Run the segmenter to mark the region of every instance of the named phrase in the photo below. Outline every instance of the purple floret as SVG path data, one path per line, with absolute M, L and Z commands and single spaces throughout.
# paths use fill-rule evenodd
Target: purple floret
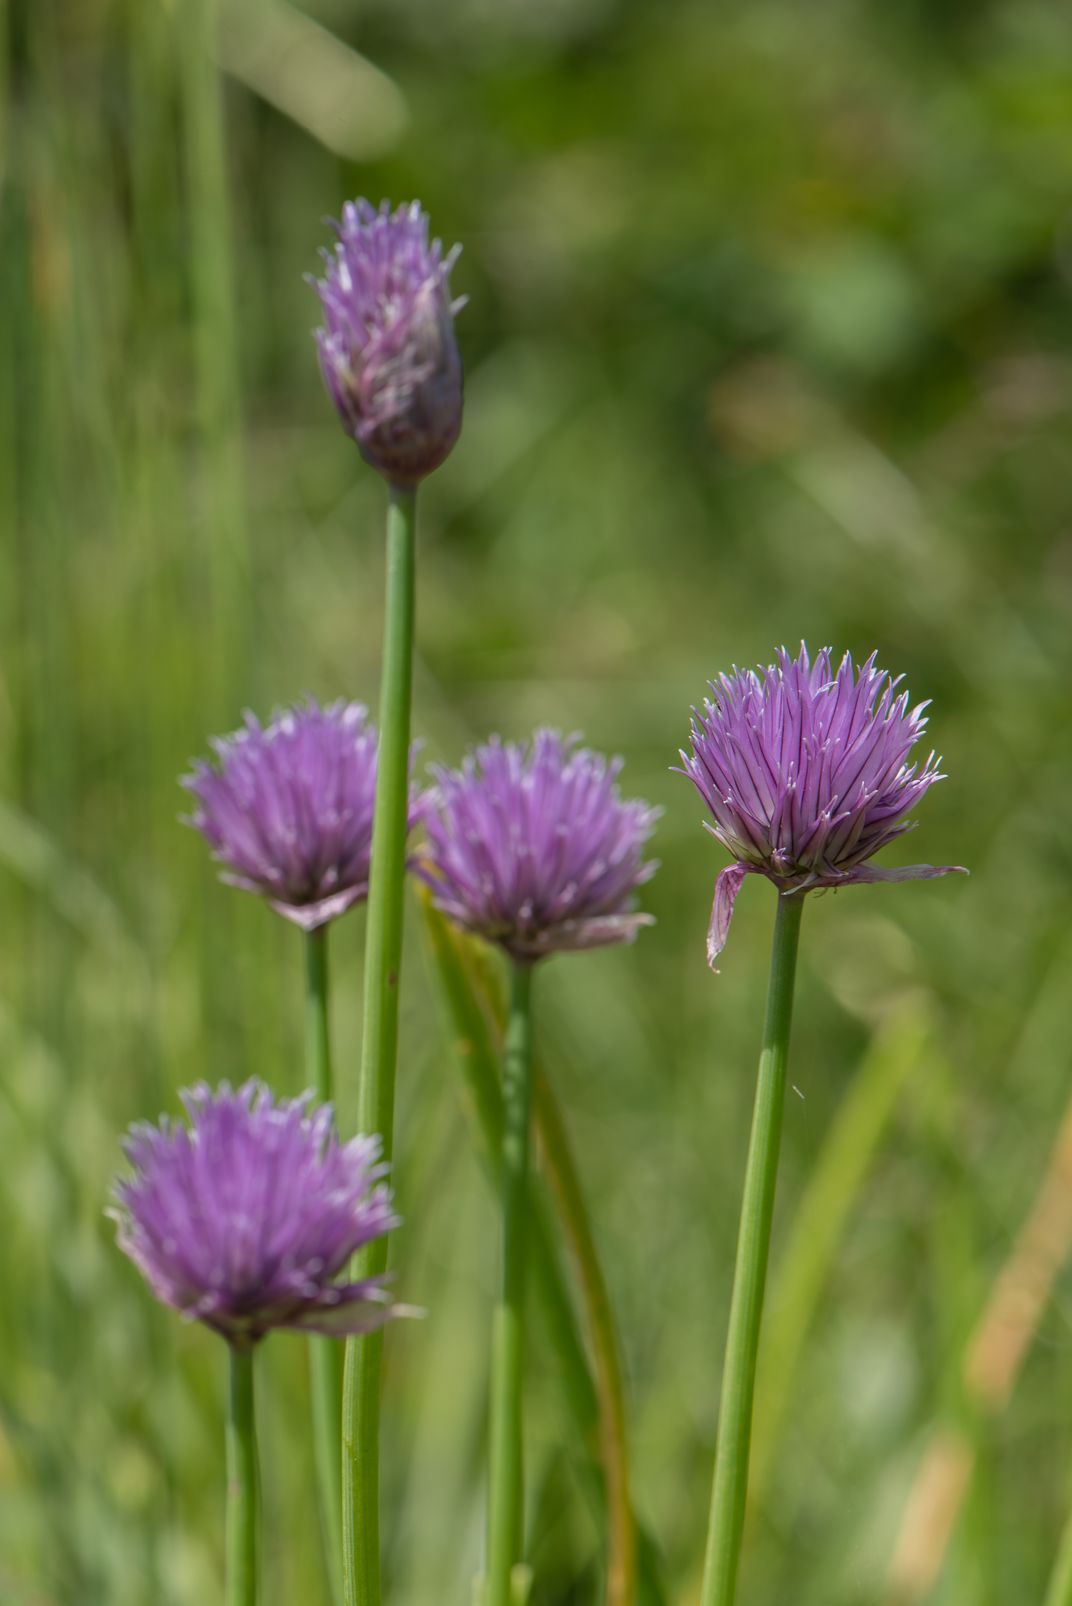
M 308 931 L 324 925 L 367 897 L 377 765 L 377 733 L 363 704 L 340 701 L 321 707 L 311 697 L 303 704 L 277 711 L 266 727 L 248 712 L 241 730 L 212 742 L 218 764 L 198 762 L 182 783 L 196 798 L 198 807 L 187 822 L 201 833 L 224 868 L 222 880 L 265 897 L 276 911 Z
M 347 204 L 335 228 L 339 240 L 332 252 L 324 251 L 325 275 L 314 283 L 322 305 L 324 324 L 315 334 L 324 381 L 345 428 L 373 467 L 396 485 L 414 485 L 442 463 L 459 437 L 462 409 L 462 369 L 452 321 L 465 300 L 451 298 L 448 278 L 461 247 L 444 254 L 439 240 L 429 241 L 429 220 L 417 201 L 392 210 L 386 201 L 377 210 L 364 198 Z
M 355 1251 L 396 1227 L 378 1137 L 358 1137 L 342 1146 L 334 1131 L 330 1105 L 308 1113 L 309 1095 L 276 1103 L 262 1084 L 251 1080 L 235 1093 L 224 1083 L 215 1094 L 203 1083 L 181 1095 L 191 1124 L 136 1125 L 123 1146 L 135 1174 L 115 1185 L 119 1246 L 138 1266 L 157 1298 L 192 1320 L 200 1320 L 237 1345 L 253 1344 L 273 1328 L 293 1328 L 328 1334 L 364 1333 L 398 1313 L 378 1280 L 339 1281 Z
M 934 878 L 960 868 L 919 865 L 887 870 L 867 863 L 874 854 L 914 826 L 906 817 L 941 775 L 933 751 L 923 763 L 909 761 L 912 748 L 926 729 L 925 703 L 910 709 L 907 691 L 895 692 L 900 680 L 875 667 L 874 654 L 857 670 L 847 652 L 835 672 L 827 648 L 811 663 L 804 645 L 795 660 L 782 648 L 777 663 L 757 672 L 737 670 L 710 683 L 712 696 L 693 714 L 690 754 L 682 752 L 683 772 L 693 781 L 716 822 L 707 826 L 737 861 L 718 876 L 707 951 L 712 966 L 725 942 L 737 893 L 746 874 L 763 873 L 784 893 L 870 882 Z
M 460 770 L 434 767 L 435 789 L 426 796 L 423 815 L 428 842 L 417 858 L 418 871 L 431 890 L 435 903 L 452 921 L 498 945 L 519 962 L 530 962 L 553 953 L 631 941 L 652 916 L 632 910 L 636 889 L 653 875 L 658 864 L 642 860 L 643 849 L 660 812 L 641 801 L 621 801 L 616 783 L 622 761 L 606 759 L 549 730 L 538 730 L 530 744 L 506 744 L 494 739 L 466 757 Z

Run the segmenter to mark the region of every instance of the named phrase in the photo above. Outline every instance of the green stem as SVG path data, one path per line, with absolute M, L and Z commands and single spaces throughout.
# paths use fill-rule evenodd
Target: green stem
M 630 1494 L 624 1379 L 610 1297 L 584 1200 L 579 1177 L 562 1113 L 547 1077 L 537 1072 L 535 1079 L 535 1119 L 544 1165 L 567 1243 L 574 1258 L 590 1332 L 598 1406 L 598 1429 L 606 1487 L 607 1515 L 607 1606 L 634 1606 L 637 1592 L 637 1535 Z
M 745 1178 L 722 1386 L 714 1483 L 701 1602 L 701 1606 L 733 1606 L 745 1514 L 756 1363 L 772 1225 L 799 934 L 804 897 L 778 895 L 764 1033 Z
M 521 1554 L 523 1535 L 523 1475 L 522 1388 L 529 1151 L 532 1093 L 531 1062 L 531 1002 L 532 966 L 519 963 L 514 966 L 503 1061 L 502 1296 L 495 1313 L 492 1349 L 487 1581 L 486 1606 L 511 1606 L 512 1571 Z
M 309 1342 L 309 1355 L 314 1444 L 322 1531 L 332 1599 L 337 1606 L 341 1603 L 342 1509 L 340 1434 L 342 1384 L 341 1350 L 336 1340 L 311 1335 Z M 330 1032 L 327 926 L 321 926 L 306 934 L 306 1076 L 320 1104 L 333 1102 L 333 1085 Z
M 608 1532 L 608 1602 L 610 1606 L 612 1578 L 624 1579 L 622 1595 L 627 1600 L 630 1586 L 628 1544 L 636 1536 L 636 1598 L 641 1606 L 664 1606 L 658 1553 L 652 1539 L 632 1512 L 609 1514 L 616 1500 L 629 1497 L 624 1424 L 616 1435 L 606 1430 L 621 1402 L 621 1368 L 611 1323 L 602 1327 L 608 1343 L 592 1344 L 600 1374 L 598 1385 L 593 1380 L 556 1247 L 556 1233 L 530 1177 L 529 1268 L 533 1292 L 544 1319 L 571 1426 L 584 1448 L 578 1471 L 599 1533 Z M 424 887 L 418 893 L 437 978 L 455 1040 L 455 1058 L 466 1093 L 465 1105 L 475 1128 L 490 1184 L 501 1192 L 503 1120 L 499 1036 L 505 1016 L 503 1001 L 487 966 L 478 963 L 474 941 L 446 922 Z M 561 1116 L 553 1120 L 554 1098 L 534 1059 L 534 1130 L 565 1235 L 574 1251 L 581 1236 L 595 1249 Z M 601 1273 L 589 1270 L 581 1279 L 583 1299 L 593 1335 L 599 1320 L 592 1307 L 605 1283 Z M 620 1459 L 616 1466 L 606 1464 L 611 1453 Z M 616 1551 L 612 1535 L 617 1531 L 620 1542 Z
M 227 1568 L 227 1606 L 255 1606 L 257 1593 L 257 1462 L 254 1417 L 253 1348 L 233 1345 L 229 1347 L 230 1365 L 229 1408 L 227 1428 L 227 1508 L 226 1531 Z
M 378 764 L 367 930 L 362 1061 L 358 1103 L 358 1130 L 381 1135 L 385 1160 L 391 1160 L 398 1028 L 398 987 L 402 945 L 408 802 L 412 653 L 415 607 L 415 489 L 391 486 L 388 512 L 385 619 Z M 382 1332 L 347 1341 L 343 1389 L 342 1504 L 345 1606 L 380 1606 L 379 1510 L 379 1427 Z M 359 1257 L 359 1277 L 382 1275 L 387 1263 L 387 1242 L 380 1238 Z

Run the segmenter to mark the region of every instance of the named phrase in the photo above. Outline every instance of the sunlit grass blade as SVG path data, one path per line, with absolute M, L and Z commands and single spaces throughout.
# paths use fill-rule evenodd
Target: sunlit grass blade
M 968 1431 L 973 1422 L 997 1418 L 1006 1410 L 1061 1270 L 1072 1253 L 1072 1103 L 1067 1108 L 1034 1202 L 973 1330 L 962 1360 L 965 1427 L 942 1425 L 931 1435 L 907 1498 L 888 1573 L 886 1598 L 891 1606 L 913 1606 L 926 1600 L 940 1575 L 974 1473 L 978 1451 L 978 1432 Z
M 211 662 L 216 668 L 214 716 L 226 715 L 233 683 L 245 663 L 248 583 L 247 517 L 243 467 L 233 232 L 221 79 L 216 60 L 220 0 L 187 0 L 178 36 L 182 51 L 182 85 L 191 253 L 190 258 L 197 410 L 201 453 L 206 471 L 198 522 L 211 578 L 214 634 Z
M 1072 1606 L 1072 1515 L 1070 1515 L 1062 1534 L 1054 1568 L 1045 1597 L 1044 1606 Z

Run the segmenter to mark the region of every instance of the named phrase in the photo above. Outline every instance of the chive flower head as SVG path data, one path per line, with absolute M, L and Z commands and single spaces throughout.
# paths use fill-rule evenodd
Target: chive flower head
M 550 954 L 630 941 L 653 917 L 633 909 L 635 891 L 654 874 L 657 864 L 642 857 L 659 812 L 642 801 L 622 801 L 616 784 L 622 760 L 609 760 L 550 730 L 540 729 L 529 744 L 502 743 L 497 737 L 468 754 L 459 770 L 433 766 L 434 787 L 424 796 L 422 814 L 427 841 L 416 857 L 417 868 L 440 910 L 458 925 L 500 946 L 517 961 L 527 964 Z
M 277 711 L 265 727 L 249 712 L 240 730 L 211 742 L 217 762 L 198 761 L 182 783 L 198 804 L 186 822 L 202 833 L 222 867 L 223 881 L 265 897 L 272 908 L 307 931 L 322 926 L 367 897 L 377 763 L 377 732 L 363 704 L 338 700 L 323 707 L 312 699 Z
M 717 876 L 707 954 L 712 967 L 726 940 L 736 895 L 746 874 L 762 873 L 785 894 L 861 883 L 933 878 L 960 868 L 918 865 L 889 869 L 869 864 L 873 855 L 914 826 L 907 816 L 942 775 L 933 751 L 923 762 L 911 760 L 911 751 L 926 729 L 926 702 L 910 708 L 908 692 L 896 690 L 901 680 L 876 667 L 874 654 L 858 669 L 847 652 L 835 670 L 829 648 L 821 651 L 812 663 L 803 644 L 795 660 L 782 648 L 775 663 L 755 672 L 736 670 L 710 683 L 711 696 L 693 712 L 690 753 L 682 752 L 683 772 L 692 780 L 715 820 L 706 826 L 736 861 Z
M 275 1102 L 264 1086 L 252 1080 L 235 1092 L 225 1083 L 215 1093 L 203 1083 L 181 1094 L 190 1124 L 139 1124 L 131 1129 L 123 1146 L 134 1175 L 116 1183 L 114 1194 L 119 1247 L 136 1263 L 157 1298 L 190 1319 L 201 1321 L 237 1346 L 250 1346 L 274 1328 L 293 1328 L 328 1334 L 364 1333 L 398 1314 L 378 1279 L 351 1282 L 344 1275 L 353 1252 L 397 1226 L 384 1176 L 379 1137 L 358 1137 L 343 1145 L 335 1136 L 330 1105 L 309 1111 L 309 1096 Z
M 324 382 L 345 428 L 372 467 L 395 485 L 414 485 L 443 463 L 459 436 L 462 412 L 462 371 L 453 322 L 465 299 L 451 299 L 449 277 L 461 247 L 445 253 L 439 240 L 429 240 L 429 219 L 416 200 L 393 211 L 385 200 L 378 209 L 362 198 L 344 206 L 340 222 L 333 223 L 338 239 L 333 251 L 323 251 L 325 277 L 312 281 L 320 297 L 324 322 L 315 335 Z

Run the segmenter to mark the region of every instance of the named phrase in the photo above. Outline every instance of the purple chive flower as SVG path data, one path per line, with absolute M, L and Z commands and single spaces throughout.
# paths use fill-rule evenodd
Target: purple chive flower
M 539 730 L 528 746 L 491 740 L 466 758 L 460 770 L 433 767 L 436 789 L 425 796 L 422 814 L 428 842 L 417 858 L 418 871 L 431 889 L 435 904 L 455 923 L 499 945 L 517 962 L 532 962 L 551 953 L 632 941 L 640 926 L 652 923 L 652 916 L 632 911 L 633 893 L 656 872 L 657 863 L 642 861 L 642 851 L 660 811 L 640 801 L 621 801 L 616 783 L 622 761 L 606 759 L 549 730 Z
M 308 1113 L 309 1095 L 276 1103 L 262 1084 L 252 1080 L 234 1093 L 225 1083 L 215 1094 L 203 1083 L 181 1094 L 191 1125 L 133 1126 L 123 1147 L 135 1174 L 115 1186 L 119 1247 L 133 1260 L 160 1301 L 216 1330 L 236 1346 L 251 1345 L 273 1328 L 294 1328 L 328 1334 L 364 1333 L 398 1313 L 378 1281 L 336 1281 L 356 1250 L 397 1226 L 384 1176 L 379 1137 L 358 1137 L 342 1146 L 334 1133 L 330 1105 Z
M 911 750 L 926 728 L 925 702 L 910 710 L 907 691 L 894 694 L 900 680 L 875 667 L 874 654 L 857 670 L 847 652 L 835 672 L 827 648 L 811 663 L 804 645 L 795 660 L 782 648 L 777 663 L 755 673 L 736 670 L 710 683 L 712 697 L 693 713 L 690 754 L 681 753 L 684 769 L 716 820 L 708 828 L 737 861 L 717 876 L 707 954 L 712 967 L 726 940 L 737 892 L 748 873 L 765 874 L 783 893 L 862 883 L 934 878 L 960 868 L 918 865 L 886 870 L 867 863 L 876 852 L 914 827 L 905 817 L 941 776 L 933 751 L 923 763 L 909 763 Z
M 363 704 L 339 700 L 321 708 L 311 697 L 303 704 L 277 711 L 266 727 L 248 712 L 241 730 L 212 742 L 219 766 L 200 761 L 181 783 L 196 797 L 198 807 L 187 821 L 203 835 L 224 868 L 223 881 L 266 897 L 272 908 L 307 931 L 324 925 L 367 897 L 377 763 L 377 733 Z
M 362 198 L 344 207 L 334 252 L 322 251 L 326 266 L 323 280 L 312 280 L 322 303 L 324 324 L 315 332 L 323 378 L 344 426 L 370 465 L 394 484 L 412 486 L 443 463 L 461 432 L 462 370 L 452 321 L 465 299 L 450 299 L 449 276 L 461 246 L 444 255 L 440 241 L 429 241 L 429 220 L 417 201 L 391 211 L 387 201 L 377 210 Z

